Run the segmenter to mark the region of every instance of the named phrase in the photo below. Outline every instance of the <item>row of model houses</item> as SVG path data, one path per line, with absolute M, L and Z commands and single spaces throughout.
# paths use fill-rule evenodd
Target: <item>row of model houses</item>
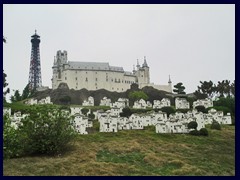
M 144 114 L 133 114 L 128 118 L 124 117 L 114 116 L 106 112 L 102 113 L 98 116 L 100 124 L 100 132 L 116 132 L 119 130 L 142 129 L 147 126 L 154 125 L 157 133 L 187 133 L 190 131 L 187 127 L 188 123 L 192 121 L 196 121 L 198 125 L 197 129 L 199 130 L 205 127 L 206 124 L 211 124 L 214 120 L 222 124 L 231 124 L 231 116 L 229 112 L 225 117 L 222 111 L 216 111 L 215 109 L 211 109 L 207 114 L 201 112 L 197 112 L 197 110 L 190 111 L 187 113 L 182 113 L 176 112 L 175 114 L 171 114 L 168 118 L 166 113 L 161 111 L 157 112 L 151 112 Z
M 144 109 L 148 108 L 159 109 L 163 107 L 167 107 L 171 106 L 170 99 L 166 98 L 161 99 L 163 100 L 154 100 L 153 102 L 153 106 L 150 101 L 146 101 L 142 99 L 139 100 L 134 102 L 133 108 L 140 109 Z M 108 106 L 112 107 L 123 108 L 129 106 L 129 100 L 125 98 L 119 98 L 116 102 L 112 103 L 111 104 L 111 100 L 106 97 L 104 97 L 100 102 L 100 106 Z M 189 103 L 185 98 L 181 98 L 177 97 L 175 100 L 175 105 L 176 109 L 187 109 L 191 108 Z M 32 98 L 25 101 L 25 103 L 30 105 L 37 104 L 52 104 L 50 96 L 47 97 L 42 99 L 38 101 L 37 100 L 37 99 Z M 194 108 L 198 106 L 203 106 L 206 108 L 211 107 L 213 106 L 213 102 L 211 99 L 207 98 L 206 99 L 194 101 L 193 104 L 193 108 Z M 89 95 L 88 99 L 83 101 L 82 106 L 94 106 L 94 98 L 90 96 Z
M 133 114 L 128 118 L 124 117 L 120 117 L 120 115 L 122 108 L 113 107 L 109 110 L 105 112 L 100 110 L 94 113 L 96 118 L 100 123 L 100 132 L 116 132 L 120 130 L 142 129 L 147 126 L 151 126 L 152 125 L 156 127 L 156 133 L 188 133 L 189 131 L 187 127 L 187 124 L 192 121 L 196 121 L 198 124 L 197 130 L 205 127 L 206 124 L 211 124 L 214 120 L 221 124 L 231 124 L 231 116 L 229 112 L 225 117 L 222 111 L 217 111 L 214 109 L 210 109 L 207 114 L 200 112 L 196 110 L 189 111 L 185 113 L 176 112 L 175 114 L 170 114 L 168 118 L 166 113 L 161 111 L 157 112 L 150 112 L 143 114 Z M 81 111 L 82 107 L 70 107 L 70 113 L 65 110 L 67 115 L 68 114 L 74 117 L 74 127 L 78 133 L 83 134 L 88 134 L 86 129 L 93 126 L 93 122 L 83 115 Z M 9 114 L 13 127 L 17 128 L 20 123 L 21 123 L 21 119 L 25 118 L 28 114 L 21 114 L 21 112 L 15 112 L 12 116 L 10 108 L 3 108 L 3 114 Z M 92 112 L 88 111 L 87 115 Z

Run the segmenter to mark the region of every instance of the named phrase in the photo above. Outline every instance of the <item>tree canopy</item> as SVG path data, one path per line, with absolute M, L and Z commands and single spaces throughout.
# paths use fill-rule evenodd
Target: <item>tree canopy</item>
M 173 93 L 174 92 L 178 94 L 186 94 L 185 90 L 184 92 L 185 88 L 186 87 L 184 87 L 182 82 L 180 82 L 175 85 L 174 86 L 175 89 L 173 89 Z

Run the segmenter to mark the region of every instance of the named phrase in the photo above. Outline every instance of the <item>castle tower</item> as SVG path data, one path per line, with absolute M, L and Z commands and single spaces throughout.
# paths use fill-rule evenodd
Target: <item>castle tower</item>
M 31 41 L 32 45 L 31 54 L 30 66 L 29 75 L 29 87 L 31 90 L 35 90 L 37 88 L 42 86 L 41 70 L 40 59 L 40 52 L 39 48 L 40 40 L 40 36 L 38 35 L 37 34 L 35 29 L 35 34 L 31 36 Z
M 150 82 L 149 67 L 146 60 L 146 56 L 144 56 L 144 62 L 142 66 L 142 67 L 144 71 L 144 77 L 143 75 L 144 79 L 144 83 L 149 84 Z

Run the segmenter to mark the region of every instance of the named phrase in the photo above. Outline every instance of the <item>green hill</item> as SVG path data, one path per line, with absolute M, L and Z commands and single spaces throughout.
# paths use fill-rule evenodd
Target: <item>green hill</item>
M 157 175 L 200 175 L 205 176 L 210 175 L 235 175 L 235 126 L 230 126 L 224 125 L 221 131 L 208 129 L 209 133 L 209 137 L 199 136 L 192 136 L 188 134 L 156 134 L 154 127 L 149 127 L 144 130 L 121 131 L 117 133 L 103 133 L 97 132 L 87 135 L 79 135 L 76 141 L 66 153 L 54 157 L 48 156 L 31 156 L 12 159 L 3 160 L 3 175 L 7 176 L 24 175 L 38 175 L 42 176 L 49 175 L 59 175 L 64 176 L 68 175 L 89 176 L 95 175 L 100 176 L 104 175 L 108 176 L 121 175 Z M 95 122 L 94 127 L 96 128 L 99 124 Z

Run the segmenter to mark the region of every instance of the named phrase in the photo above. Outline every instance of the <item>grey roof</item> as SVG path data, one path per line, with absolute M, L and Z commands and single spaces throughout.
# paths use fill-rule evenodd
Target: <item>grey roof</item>
M 109 66 L 109 63 L 99 62 L 82 62 L 70 61 L 68 62 L 69 66 L 69 69 L 74 69 L 91 70 L 102 70 L 113 71 L 117 71 L 124 72 L 123 68 L 121 67 Z

